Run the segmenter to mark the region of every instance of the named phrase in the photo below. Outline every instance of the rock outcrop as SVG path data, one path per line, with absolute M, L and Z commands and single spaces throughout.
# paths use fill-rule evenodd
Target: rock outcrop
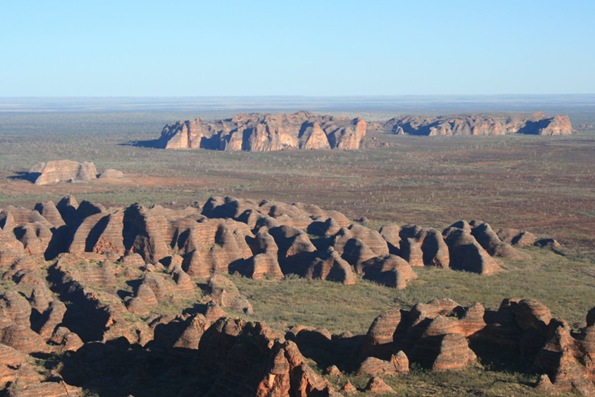
M 80 162 L 69 160 L 53 160 L 46 163 L 41 170 L 40 174 L 35 181 L 35 185 L 47 185 L 62 182 L 67 182 L 88 181 L 97 178 L 97 171 L 94 164 L 91 162 Z M 34 166 L 34 170 L 29 173 L 33 172 L 39 168 Z
M 507 359 L 516 365 L 523 364 L 527 368 L 543 374 L 537 386 L 539 390 L 553 394 L 576 392 L 584 396 L 591 396 L 595 391 L 595 378 L 592 364 L 595 350 L 595 329 L 590 311 L 587 317 L 587 325 L 578 331 L 574 330 L 564 321 L 553 318 L 548 308 L 536 299 L 504 299 L 497 311 L 487 311 L 479 303 L 465 308 L 448 298 L 415 305 L 411 310 L 395 309 L 376 317 L 360 347 L 360 363 L 356 368 L 359 373 L 374 376 L 384 375 L 403 371 L 405 364 L 410 361 L 423 367 L 437 371 L 452 370 L 462 370 L 474 364 L 479 356 L 485 359 L 491 359 L 491 355 L 500 349 L 507 352 Z M 337 361 L 330 363 L 342 368 L 350 368 L 349 363 Z
M 27 175 L 27 179 L 32 181 L 37 185 L 51 185 L 63 182 L 73 183 L 86 182 L 98 179 L 108 179 L 121 178 L 124 176 L 123 172 L 112 169 L 108 169 L 99 174 L 93 162 L 79 162 L 71 160 L 53 160 L 46 163 L 39 163 L 31 167 Z
M 335 393 L 329 382 L 312 367 L 330 368 L 328 375 L 341 378 L 353 373 L 374 377 L 386 377 L 409 371 L 411 364 L 435 371 L 457 371 L 491 359 L 486 352 L 509 349 L 511 362 L 542 375 L 538 390 L 593 394 L 595 343 L 595 307 L 586 314 L 586 326 L 573 328 L 555 317 L 545 305 L 534 299 L 505 299 L 497 310 L 486 309 L 478 303 L 464 307 L 449 299 L 437 299 L 408 308 L 395 308 L 377 317 L 365 335 L 333 334 L 323 328 L 275 323 L 276 333 L 262 323 L 248 321 L 258 315 L 259 306 L 248 301 L 258 294 L 243 294 L 231 273 L 238 273 L 273 285 L 289 274 L 343 283 L 347 289 L 364 278 L 396 289 L 407 288 L 417 277 L 414 269 L 419 266 L 458 269 L 487 274 L 499 269 L 493 256 L 539 240 L 521 231 L 494 232 L 487 223 L 458 221 L 443 232 L 414 225 L 387 225 L 379 232 L 350 221 L 345 215 L 310 205 L 211 197 L 200 210 L 194 207 L 178 210 L 135 204 L 127 208 L 107 208 L 97 203 L 66 197 L 56 205 L 51 202 L 37 204 L 34 210 L 10 206 L 0 211 L 0 275 L 3 281 L 0 296 L 0 386 L 7 395 L 76 395 L 91 392 L 101 395 L 330 396 Z M 389 392 L 377 378 L 364 391 Z M 345 390 L 355 389 L 342 381 Z
M 295 344 L 276 337 L 266 325 L 259 323 L 246 323 L 240 320 L 233 320 L 229 318 L 222 318 L 210 327 L 201 338 L 198 355 L 203 364 L 199 370 L 205 374 L 219 372 L 216 380 L 204 396 L 286 396 L 291 395 L 303 397 L 310 396 L 330 396 L 333 391 L 332 386 L 311 369 Z
M 495 135 L 518 134 L 543 135 L 567 135 L 572 134 L 573 130 L 569 117 L 564 115 L 559 115 L 552 117 L 547 117 L 540 113 L 536 113 L 529 115 L 492 115 L 484 114 L 433 116 L 402 116 L 390 119 L 381 125 L 380 129 L 387 133 L 400 134 L 435 136 L 470 135 Z
M 489 255 L 485 250 L 476 240 L 472 234 L 468 233 L 462 229 L 451 228 L 447 233 L 446 242 L 449 248 L 450 256 L 450 267 L 454 270 L 460 270 L 482 274 L 493 274 L 502 271 L 502 269 L 498 262 Z
M 275 201 L 259 201 L 226 197 L 210 197 L 201 208 L 191 207 L 180 210 L 169 209 L 157 205 L 150 207 L 134 204 L 126 208 L 106 208 L 100 204 L 87 201 L 79 202 L 69 195 L 55 205 L 51 202 L 38 203 L 33 210 L 11 206 L 0 210 L 0 266 L 12 266 L 16 274 L 15 262 L 25 267 L 29 257 L 53 260 L 61 253 L 101 255 L 102 261 L 121 262 L 131 268 L 143 267 L 150 271 L 168 268 L 169 273 L 178 275 L 177 282 L 187 286 L 187 277 L 209 278 L 214 274 L 239 274 L 256 279 L 280 280 L 290 274 L 312 279 L 323 279 L 352 285 L 361 278 L 398 289 L 406 288 L 417 276 L 414 268 L 422 266 L 432 266 L 444 269 L 462 270 L 487 275 L 502 271 L 498 257 L 514 260 L 528 260 L 530 256 L 516 248 L 531 243 L 560 251 L 560 246 L 522 231 L 502 229 L 496 234 L 488 223 L 457 221 L 441 233 L 435 229 L 409 224 L 404 225 L 388 224 L 377 231 L 352 221 L 343 214 L 300 203 L 289 204 Z M 137 295 L 127 304 L 140 314 L 148 310 Z M 144 288 L 134 293 L 146 293 Z
M 366 122 L 360 118 L 353 119 L 323 115 L 318 115 L 307 112 L 298 112 L 293 114 L 238 114 L 230 119 L 207 121 L 198 118 L 194 120 L 181 121 L 165 126 L 158 141 L 158 146 L 167 149 L 196 149 L 200 148 L 218 150 L 241 151 L 270 151 L 292 149 L 339 149 L 350 150 L 359 149 L 366 132 Z
M 107 179 L 111 178 L 112 179 L 123 178 L 125 174 L 121 171 L 113 169 L 106 169 L 106 170 L 99 174 L 98 178 L 101 179 Z

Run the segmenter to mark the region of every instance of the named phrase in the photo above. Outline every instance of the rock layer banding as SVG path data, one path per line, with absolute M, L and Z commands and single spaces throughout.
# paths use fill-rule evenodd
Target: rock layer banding
M 307 112 L 299 112 L 292 114 L 245 114 L 241 113 L 229 119 L 206 121 L 199 118 L 192 120 L 181 121 L 164 126 L 157 146 L 167 149 L 196 149 L 200 148 L 216 150 L 239 151 L 271 151 L 293 149 L 337 149 L 352 150 L 359 149 L 366 134 L 366 122 L 360 118 L 354 119 L 324 115 L 318 115 Z
M 513 134 L 536 135 L 568 135 L 573 133 L 573 128 L 569 117 L 565 115 L 557 115 L 549 118 L 542 113 L 536 113 L 527 116 L 521 115 L 487 115 L 480 114 L 436 116 L 402 116 L 393 118 L 379 125 L 380 130 L 387 133 L 429 136 L 455 136 L 478 135 L 500 135 Z
M 385 225 L 379 232 L 350 221 L 345 215 L 311 205 L 212 197 L 200 208 L 174 210 L 156 206 L 149 208 L 137 204 L 121 209 L 66 197 L 57 204 L 44 201 L 31 210 L 11 206 L 0 211 L 0 276 L 12 286 L 0 291 L 0 388 L 13 395 L 82 395 L 88 391 L 103 395 L 296 396 L 330 396 L 338 394 L 331 382 L 312 368 L 313 363 L 333 374 L 352 373 L 371 378 L 361 392 L 389 391 L 382 378 L 409 371 L 412 364 L 435 371 L 463 370 L 477 363 L 489 349 L 510 350 L 511 365 L 520 363 L 535 373 L 542 374 L 538 386 L 541 391 L 556 392 L 577 391 L 588 397 L 594 393 L 595 307 L 586 315 L 586 323 L 574 329 L 562 320 L 554 318 L 547 307 L 536 299 L 505 299 L 497 310 L 490 310 L 478 303 L 465 307 L 449 299 L 438 299 L 406 309 L 397 307 L 375 318 L 366 335 L 332 334 L 326 329 L 297 325 L 274 331 L 262 322 L 248 321 L 258 312 L 226 274 L 236 272 L 275 283 L 288 274 L 352 284 L 364 278 L 402 289 L 415 278 L 415 266 L 431 266 L 489 273 L 500 271 L 495 256 L 511 254 L 512 244 L 527 244 L 536 239 L 521 230 L 503 229 L 496 233 L 486 223 L 458 221 L 442 232 L 414 225 Z

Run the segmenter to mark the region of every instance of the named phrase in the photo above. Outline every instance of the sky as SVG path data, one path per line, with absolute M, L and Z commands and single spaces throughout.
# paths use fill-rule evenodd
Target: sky
M 0 0 L 0 97 L 62 96 L 338 96 L 553 94 L 576 94 L 595 93 L 595 1 L 591 0 L 482 0 L 352 1 L 348 0 L 206 1 L 134 1 Z

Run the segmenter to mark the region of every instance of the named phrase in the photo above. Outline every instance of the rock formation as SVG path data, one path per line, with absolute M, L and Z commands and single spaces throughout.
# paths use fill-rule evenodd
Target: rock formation
M 97 171 L 94 164 L 91 162 L 85 162 L 81 163 L 76 161 L 68 160 L 54 160 L 46 163 L 41 169 L 40 174 L 35 181 L 35 185 L 47 185 L 62 182 L 88 181 L 97 178 Z M 30 174 L 39 168 L 35 165 L 32 172 L 30 169 Z
M 120 178 L 124 177 L 124 173 L 121 171 L 113 169 L 106 169 L 106 170 L 99 174 L 98 178 L 100 179 L 113 178 Z
M 402 116 L 390 119 L 380 126 L 381 131 L 397 134 L 436 136 L 467 135 L 495 135 L 518 134 L 543 135 L 565 135 L 572 134 L 573 130 L 569 117 L 564 115 L 559 115 L 552 117 L 547 117 L 541 113 L 536 113 L 529 115 L 488 115 L 481 114 L 437 116 Z
M 345 377 L 358 373 L 372 378 L 363 392 L 391 393 L 381 379 L 407 372 L 412 364 L 434 371 L 456 371 L 471 367 L 491 349 L 510 349 L 512 364 L 521 363 L 540 375 L 539 390 L 593 394 L 595 343 L 595 308 L 587 313 L 585 327 L 572 330 L 566 322 L 555 318 L 546 306 L 534 299 L 505 299 L 497 310 L 488 310 L 478 303 L 465 307 L 449 299 L 437 299 L 408 308 L 395 308 L 375 318 L 366 335 L 332 334 L 325 329 L 298 325 L 275 332 L 262 323 L 248 321 L 258 313 L 227 274 L 234 273 L 278 283 L 287 273 L 351 285 L 365 278 L 394 288 L 406 288 L 416 277 L 415 266 L 432 266 L 488 273 L 501 270 L 493 257 L 537 240 L 525 232 L 508 230 L 495 233 L 487 223 L 458 221 L 442 233 L 415 225 L 387 225 L 378 232 L 350 221 L 345 215 L 310 205 L 211 197 L 202 208 L 176 210 L 135 204 L 126 208 L 106 208 L 99 204 L 67 197 L 55 205 L 49 201 L 35 206 L 36 211 L 12 206 L 0 211 L 0 274 L 8 286 L 0 292 L 0 385 L 9 395 L 79 395 L 89 391 L 100 395 L 319 396 L 337 395 L 330 383 L 310 366 L 332 369 L 328 376 Z M 342 381 L 344 392 L 355 388 Z
M 90 181 L 98 178 L 105 179 L 121 178 L 125 175 L 120 171 L 112 169 L 107 169 L 99 175 L 93 162 L 79 162 L 71 160 L 53 160 L 46 163 L 39 163 L 31 167 L 28 172 L 27 179 L 31 180 L 37 185 L 50 185 L 65 182 L 73 183 Z
M 167 149 L 195 149 L 200 148 L 217 150 L 242 151 L 270 151 L 292 149 L 339 149 L 350 150 L 359 149 L 366 132 L 366 122 L 360 118 L 353 119 L 323 115 L 318 115 L 307 112 L 298 112 L 293 114 L 238 114 L 230 119 L 207 121 L 198 118 L 194 120 L 181 121 L 165 126 L 158 141 L 158 146 Z
M 432 266 L 444 269 L 462 270 L 487 275 L 503 271 L 496 256 L 512 260 L 528 260 L 530 256 L 514 247 L 532 244 L 560 251 L 560 246 L 553 240 L 539 239 L 528 232 L 502 228 L 497 234 L 488 223 L 457 221 L 442 232 L 421 226 L 388 224 L 377 231 L 353 222 L 340 212 L 324 210 L 314 205 L 292 204 L 266 200 L 258 201 L 226 197 L 210 197 L 201 208 L 191 207 L 181 210 L 167 209 L 157 205 L 149 208 L 136 203 L 126 208 L 106 208 L 100 204 L 82 200 L 80 204 L 70 195 L 54 205 L 51 201 L 36 204 L 34 210 L 11 206 L 0 210 L 0 266 L 27 266 L 28 258 L 42 257 L 49 261 L 64 253 L 84 255 L 98 253 L 100 262 L 111 261 L 154 270 L 169 267 L 169 272 L 177 275 L 176 282 L 188 289 L 188 277 L 208 278 L 215 274 L 239 273 L 251 278 L 280 280 L 290 273 L 306 278 L 331 280 L 345 284 L 354 284 L 361 278 L 399 289 L 406 288 L 416 277 L 415 266 Z M 128 304 L 140 313 L 147 310 L 136 295 Z M 146 288 L 142 288 L 135 293 L 147 294 Z

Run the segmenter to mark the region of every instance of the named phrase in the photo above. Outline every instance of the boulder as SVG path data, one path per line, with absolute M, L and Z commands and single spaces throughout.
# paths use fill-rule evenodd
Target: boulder
M 421 245 L 422 256 L 423 264 L 427 266 L 432 266 L 444 269 L 448 269 L 450 266 L 450 257 L 448 247 L 441 233 L 434 229 L 428 229 Z
M 512 306 L 516 324 L 523 330 L 534 329 L 544 336 L 547 332 L 548 325 L 553 318 L 548 308 L 544 304 L 537 300 L 533 299 L 524 299 Z
M 374 376 L 368 382 L 363 391 L 373 394 L 396 394 L 395 390 L 386 384 L 382 378 Z
M 542 239 L 535 240 L 534 245 L 540 248 L 542 248 L 549 249 L 555 252 L 560 253 L 562 252 L 562 247 L 560 243 L 554 239 L 552 238 L 542 238 Z
M 391 362 L 382 360 L 378 358 L 374 357 L 368 357 L 361 363 L 356 373 L 358 375 L 376 376 L 383 375 L 391 375 L 397 373 L 395 366 Z
M 107 169 L 101 173 L 98 178 L 100 179 L 113 178 L 123 178 L 125 174 L 121 171 L 113 169 Z
M 394 340 L 394 335 L 401 320 L 401 314 L 400 309 L 393 309 L 376 317 L 368 330 L 366 337 L 366 345 L 371 348 L 378 347 L 388 347 L 390 349 Z
M 476 355 L 469 347 L 467 340 L 463 335 L 455 334 L 447 334 L 442 337 L 440 341 L 440 349 L 432 365 L 432 369 L 437 371 L 458 370 L 463 370 L 476 361 Z

